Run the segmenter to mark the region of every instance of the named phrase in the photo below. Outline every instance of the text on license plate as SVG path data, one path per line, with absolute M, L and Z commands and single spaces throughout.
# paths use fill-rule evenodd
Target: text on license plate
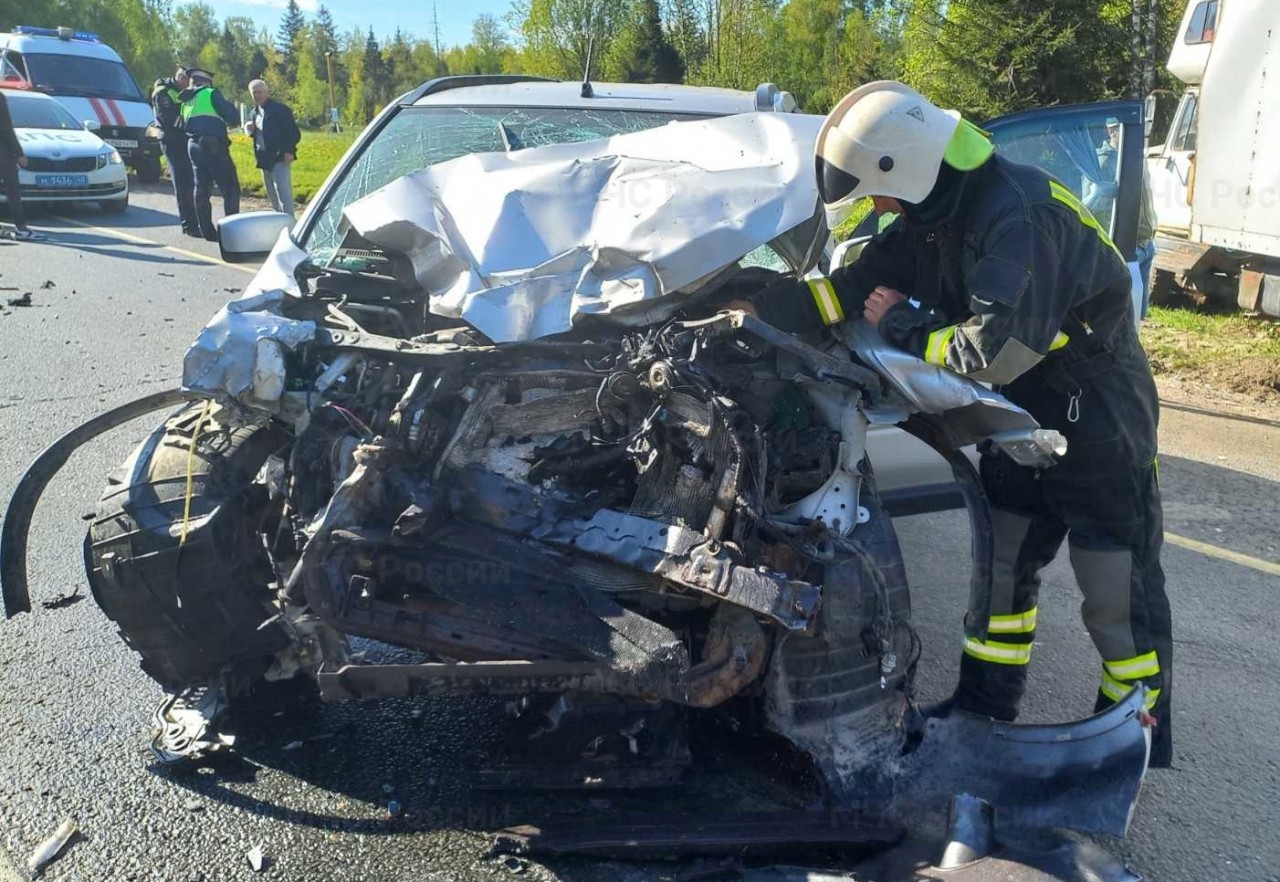
M 105 143 L 118 148 L 137 148 L 139 144 L 138 140 L 128 139 L 103 139 Z
M 37 174 L 35 178 L 36 187 L 81 187 L 89 185 L 88 176 L 83 174 Z

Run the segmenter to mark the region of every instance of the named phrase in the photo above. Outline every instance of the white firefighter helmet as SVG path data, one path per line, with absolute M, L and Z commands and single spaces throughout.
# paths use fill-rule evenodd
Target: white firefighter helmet
M 994 149 L 986 133 L 961 118 L 957 112 L 941 110 L 908 86 L 894 81 L 875 81 L 862 86 L 845 96 L 827 116 L 816 140 L 815 163 L 819 192 L 827 211 L 828 225 L 832 230 L 847 215 L 854 203 L 867 196 L 891 197 L 907 203 L 921 203 L 934 188 L 943 161 L 962 171 L 974 170 L 988 160 Z

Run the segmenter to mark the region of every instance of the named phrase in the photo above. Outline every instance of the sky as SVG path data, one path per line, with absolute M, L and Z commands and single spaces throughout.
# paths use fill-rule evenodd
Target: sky
M 304 13 L 310 19 L 322 1 L 332 14 L 339 33 L 345 33 L 356 27 L 364 31 L 372 27 L 377 38 L 381 40 L 393 34 L 397 27 L 421 39 L 432 39 L 432 0 L 310 0 L 297 0 Z M 470 40 L 471 24 L 476 15 L 489 13 L 505 25 L 505 16 L 511 8 L 511 0 L 439 0 L 435 5 L 439 26 L 439 40 L 444 47 L 466 44 Z M 211 3 L 221 20 L 230 16 L 246 16 L 275 33 L 288 0 L 220 0 Z

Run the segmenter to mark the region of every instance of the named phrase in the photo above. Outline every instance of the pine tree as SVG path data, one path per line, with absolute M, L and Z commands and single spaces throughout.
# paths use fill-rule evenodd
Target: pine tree
M 277 46 L 282 54 L 288 57 L 294 52 L 297 39 L 306 23 L 304 17 L 296 0 L 289 0 L 283 14 L 277 37 Z
M 336 51 L 338 47 L 338 36 L 335 23 L 330 12 L 326 6 L 322 4 L 318 8 L 316 15 L 316 24 L 324 39 L 320 46 L 321 52 L 328 51 Z
M 611 45 L 605 66 L 605 75 L 610 78 L 630 82 L 655 83 L 682 83 L 685 71 L 683 60 L 665 33 L 657 0 L 639 0 L 630 11 L 630 16 L 622 32 Z

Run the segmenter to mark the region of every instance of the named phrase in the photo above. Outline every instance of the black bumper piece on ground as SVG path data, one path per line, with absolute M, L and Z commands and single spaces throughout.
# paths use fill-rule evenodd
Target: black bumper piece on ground
M 807 870 L 795 867 L 744 868 L 722 878 L 755 882 L 820 882 L 844 878 L 866 882 L 919 882 L 941 878 L 961 882 L 1141 882 L 1123 863 L 1071 830 L 1120 836 L 1126 831 L 1145 776 L 1151 740 L 1141 718 L 1144 693 L 1137 688 L 1116 706 L 1085 720 L 1060 725 L 1014 725 L 961 713 L 927 721 L 921 741 L 896 770 L 893 800 L 883 813 L 788 814 L 675 819 L 668 817 L 601 819 L 512 828 L 499 832 L 494 849 L 502 853 L 559 856 L 584 855 L 625 859 L 717 854 L 724 856 L 814 854 L 814 849 L 837 850 L 844 856 L 841 870 Z
M 22 476 L 6 510 L 0 540 L 0 592 L 3 596 L 6 619 L 30 610 L 27 574 L 27 549 L 29 529 L 35 508 L 48 484 L 76 449 L 102 434 L 148 413 L 173 407 L 198 397 L 180 390 L 170 390 L 149 395 L 101 414 L 65 434 L 42 452 Z

